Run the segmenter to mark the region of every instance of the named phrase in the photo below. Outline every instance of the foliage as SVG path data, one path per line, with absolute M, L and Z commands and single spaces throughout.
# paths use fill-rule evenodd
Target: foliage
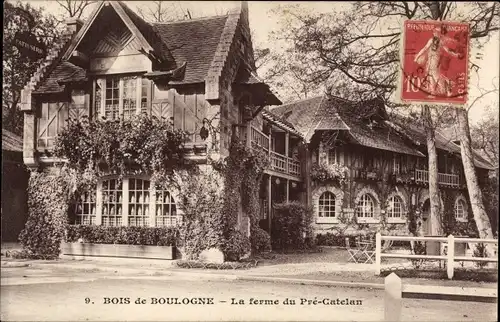
M 260 215 L 259 191 L 264 169 L 268 167 L 269 163 L 269 159 L 262 151 L 250 149 L 242 142 L 235 138 L 231 143 L 230 152 L 225 161 L 225 166 L 221 168 L 224 176 L 224 196 L 222 212 L 226 221 L 226 230 L 225 235 L 228 241 L 235 232 L 233 228 L 237 225 L 240 202 L 243 211 L 250 220 L 250 236 L 259 228 L 258 223 L 258 219 Z M 254 246 L 252 250 L 257 250 Z
M 347 181 L 347 174 L 348 168 L 337 163 L 331 164 L 327 164 L 325 161 L 320 163 L 315 163 L 311 168 L 310 177 L 314 180 L 319 182 L 336 181 L 344 185 Z
M 24 251 L 30 256 L 34 258 L 53 259 L 58 257 L 60 252 L 60 244 L 64 236 L 65 225 L 66 227 L 68 205 L 74 193 L 78 187 L 77 181 L 84 181 L 77 179 L 78 174 L 70 169 L 66 168 L 61 168 L 58 173 L 31 172 L 28 189 L 28 219 L 25 227 L 22 231 L 19 238 Z
M 216 269 L 220 270 L 231 269 L 246 269 L 256 267 L 258 263 L 257 261 L 241 262 L 234 262 L 214 263 L 210 263 L 198 261 L 190 260 L 180 260 L 176 261 L 176 265 L 181 268 L 185 268 L 190 269 L 188 268 L 207 269 Z
M 492 228 L 496 227 L 498 229 L 498 220 L 499 206 L 498 173 L 498 169 L 493 177 L 488 178 L 486 182 L 482 185 L 483 199 L 486 211 L 488 215 Z M 492 231 L 494 236 L 498 236 L 498 231 L 496 231 Z
M 492 161 L 494 165 L 498 166 L 499 159 L 499 127 L 498 106 L 496 111 L 489 107 L 486 110 L 486 117 L 477 123 L 471 126 L 470 130 L 471 132 L 472 147 L 482 152 Z
M 180 197 L 178 201 L 178 206 L 184 212 L 183 222 L 180 228 L 181 241 L 187 259 L 196 259 L 203 250 L 213 248 L 222 248 L 224 241 L 224 237 L 223 233 L 226 228 L 225 220 L 222 210 L 222 202 L 223 198 L 220 183 L 222 180 L 220 173 L 213 170 L 200 170 L 195 173 L 187 173 L 177 176 Z
M 426 246 L 425 242 L 417 241 L 415 241 L 411 247 L 411 253 L 414 255 L 425 255 L 427 251 L 426 250 Z M 413 267 L 418 269 L 424 263 L 425 259 L 411 259 L 411 260 Z
M 287 55 L 286 63 L 300 69 L 301 74 L 307 75 L 308 81 L 318 85 L 328 82 L 332 85 L 329 90 L 335 95 L 347 98 L 365 99 L 369 96 L 378 95 L 388 99 L 396 87 L 397 75 L 399 64 L 399 42 L 401 34 L 400 19 L 426 19 L 467 21 L 471 23 L 471 37 L 477 40 L 487 40 L 493 31 L 497 30 L 500 24 L 499 15 L 499 7 L 494 4 L 485 5 L 478 3 L 460 4 L 460 9 L 456 2 L 439 1 L 406 3 L 402 2 L 356 2 L 343 7 L 341 11 L 333 9 L 328 12 L 312 12 L 302 5 L 292 4 L 278 7 L 273 13 L 280 17 L 280 29 L 271 35 L 271 40 L 281 45 L 276 48 L 287 48 L 291 54 Z
M 250 239 L 251 240 L 252 250 L 256 254 L 269 251 L 271 250 L 271 240 L 269 234 L 264 230 L 260 228 L 256 228 L 253 232 Z
M 223 245 L 221 249 L 225 256 L 225 260 L 232 261 L 240 261 L 245 254 L 248 254 L 251 250 L 251 246 L 249 238 L 244 233 L 237 229 L 233 229 L 229 235 L 230 236 Z
M 30 32 L 36 36 L 37 40 L 44 44 L 50 50 L 51 46 L 60 39 L 60 32 L 57 21 L 53 15 L 45 13 L 43 8 L 36 9 L 29 4 L 4 2 L 3 63 L 2 115 L 2 128 L 7 129 L 17 134 L 22 134 L 23 119 L 20 107 L 21 91 L 30 78 L 40 65 L 44 58 L 38 59 L 23 56 L 20 52 L 13 44 L 15 35 L 20 32 Z M 26 19 L 21 19 L 15 10 L 20 9 L 28 13 L 33 19 L 33 23 L 29 23 Z
M 272 225 L 271 240 L 273 249 L 278 249 L 284 251 L 309 248 L 313 246 L 312 233 L 312 228 L 311 226 L 313 210 L 299 202 L 293 201 L 274 205 L 274 212 Z
M 489 256 L 486 245 L 483 243 L 477 243 L 473 252 L 473 257 L 478 257 L 482 258 L 489 257 Z M 479 262 L 475 262 L 473 263 L 477 266 L 476 267 L 482 268 L 489 264 L 486 262 L 481 262 L 477 261 Z
M 176 227 L 137 227 L 133 226 L 127 227 L 110 227 L 91 225 L 67 225 L 66 242 L 82 242 L 89 243 L 112 244 L 143 245 L 168 246 L 175 246 L 179 231 Z
M 179 129 L 174 129 L 172 125 L 149 115 L 143 114 L 127 120 L 113 121 L 91 120 L 83 116 L 81 120 L 70 120 L 67 125 L 57 137 L 54 152 L 57 157 L 66 158 L 71 166 L 75 167 L 80 171 L 90 169 L 98 175 L 105 173 L 117 173 L 121 175 L 125 174 L 132 164 L 138 165 L 141 171 L 147 173 L 153 173 L 159 175 L 167 173 L 172 173 L 174 169 L 180 167 L 185 164 L 183 150 L 181 145 L 185 139 L 185 133 Z

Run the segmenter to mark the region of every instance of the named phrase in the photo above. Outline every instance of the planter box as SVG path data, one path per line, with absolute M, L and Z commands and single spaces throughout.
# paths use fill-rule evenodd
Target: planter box
M 139 245 L 107 244 L 77 243 L 61 243 L 61 253 L 64 255 L 97 257 L 111 257 L 132 258 L 155 259 L 171 260 L 175 259 L 175 246 L 161 246 Z

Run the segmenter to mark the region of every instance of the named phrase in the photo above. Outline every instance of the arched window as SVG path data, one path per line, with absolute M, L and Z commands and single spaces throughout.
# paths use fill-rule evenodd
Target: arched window
M 467 205 L 464 199 L 462 198 L 460 198 L 456 200 L 455 205 L 455 218 L 460 221 L 464 221 L 467 220 Z
M 335 202 L 336 202 L 334 194 L 328 191 L 325 192 L 320 195 L 319 200 L 319 211 L 318 216 L 321 217 L 335 217 Z
M 156 193 L 156 227 L 173 226 L 177 225 L 180 221 L 180 217 L 177 216 L 177 212 L 176 205 L 174 199 L 169 191 L 157 188 Z
M 403 200 L 398 196 L 392 196 L 389 200 L 389 205 L 387 213 L 388 218 L 401 218 L 403 214 Z
M 365 195 L 362 195 L 358 202 L 356 206 L 356 216 L 359 218 L 373 218 L 374 216 L 374 210 L 375 204 L 372 197 L 368 194 L 363 194 Z

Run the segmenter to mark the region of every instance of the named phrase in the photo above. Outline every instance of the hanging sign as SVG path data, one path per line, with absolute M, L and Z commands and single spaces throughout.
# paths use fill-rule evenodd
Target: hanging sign
M 464 23 L 441 21 L 420 21 L 406 20 L 403 27 L 400 63 L 400 75 L 398 83 L 399 99 L 404 103 L 465 105 L 468 97 L 468 72 L 470 29 L 469 24 Z
M 13 40 L 13 45 L 18 49 L 22 56 L 26 56 L 35 60 L 42 58 L 46 56 L 46 50 L 45 45 L 37 40 L 36 36 L 29 32 L 21 32 L 16 34 Z

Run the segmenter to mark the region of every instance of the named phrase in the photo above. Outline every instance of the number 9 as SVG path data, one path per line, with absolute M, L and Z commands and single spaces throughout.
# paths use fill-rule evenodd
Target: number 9
M 89 304 L 90 302 L 90 298 L 85 298 L 85 304 Z

